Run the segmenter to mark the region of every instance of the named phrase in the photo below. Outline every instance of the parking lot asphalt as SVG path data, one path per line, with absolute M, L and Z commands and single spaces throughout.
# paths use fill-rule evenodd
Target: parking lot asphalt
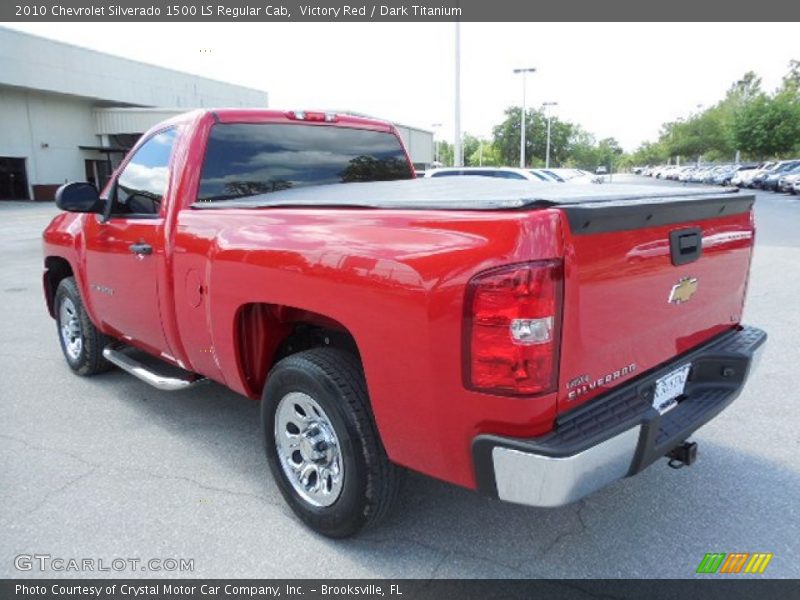
M 800 392 L 796 373 L 800 362 L 800 197 L 757 192 L 757 244 L 744 320 L 767 330 L 770 337 L 761 365 L 738 400 L 692 438 L 699 443 L 699 461 L 692 467 L 672 471 L 663 460 L 636 477 L 623 480 L 576 504 L 558 509 L 537 509 L 505 504 L 413 473 L 408 476 L 397 508 L 382 526 L 351 540 L 331 541 L 306 530 L 284 504 L 266 466 L 259 432 L 257 404 L 214 384 L 187 392 L 162 393 L 118 370 L 92 378 L 74 377 L 62 359 L 53 322 L 46 313 L 41 290 L 40 234 L 57 209 L 48 204 L 0 203 L 0 305 L 5 313 L 0 321 L 0 399 L 0 577 L 412 577 L 416 578 L 487 577 L 692 577 L 705 552 L 773 552 L 765 577 L 800 578 Z M 102 559 L 107 567 L 114 558 L 194 559 L 192 572 L 143 571 L 139 568 L 96 572 L 17 570 L 13 562 L 19 554 L 44 554 L 55 558 Z M 651 182 L 628 175 L 622 181 Z

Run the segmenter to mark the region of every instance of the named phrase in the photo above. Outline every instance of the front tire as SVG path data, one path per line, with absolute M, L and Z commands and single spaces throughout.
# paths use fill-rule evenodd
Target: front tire
M 342 350 L 331 348 L 316 348 L 289 356 L 278 362 L 270 372 L 262 397 L 261 416 L 268 462 L 274 478 L 284 498 L 294 512 L 307 526 L 324 535 L 335 538 L 348 537 L 380 521 L 388 512 L 398 492 L 400 469 L 389 461 L 378 434 L 371 412 L 362 368 L 355 356 Z
M 113 367 L 102 355 L 103 348 L 112 341 L 109 337 L 99 332 L 92 322 L 86 311 L 73 276 L 61 280 L 57 288 L 54 301 L 56 322 L 60 345 L 66 362 L 75 373 L 82 376 L 88 376 L 107 371 Z

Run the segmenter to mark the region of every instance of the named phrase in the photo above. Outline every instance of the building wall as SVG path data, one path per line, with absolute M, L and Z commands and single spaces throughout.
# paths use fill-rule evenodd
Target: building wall
M 67 181 L 85 179 L 84 158 L 103 159 L 105 155 L 92 151 L 79 150 L 80 145 L 97 146 L 98 138 L 95 134 L 91 100 L 0 86 L 0 157 L 25 157 L 29 188 L 33 185 L 59 185 Z
M 226 107 L 268 107 L 267 93 L 118 57 L 0 27 L 0 157 L 25 158 L 29 195 L 33 198 L 50 199 L 55 187 L 67 181 L 85 180 L 85 159 L 108 160 L 106 155 L 94 150 L 84 150 L 78 146 L 109 146 L 109 134 L 140 134 L 156 123 L 175 114 L 197 108 Z M 428 164 L 433 161 L 433 138 L 430 132 L 402 125 L 396 125 L 416 166 Z M 122 156 L 114 155 L 111 160 L 116 161 Z
M 407 148 L 412 161 L 416 165 L 427 165 L 433 162 L 434 157 L 433 136 L 432 132 L 398 124 L 396 126 Z
M 182 108 L 186 109 L 209 107 L 267 107 L 268 99 L 266 92 L 155 66 L 0 27 L 0 84 L 97 99 L 109 104 L 139 106 Z

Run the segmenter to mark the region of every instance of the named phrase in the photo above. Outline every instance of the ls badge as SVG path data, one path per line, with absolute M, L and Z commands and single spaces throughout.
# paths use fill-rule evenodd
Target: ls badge
M 685 277 L 672 287 L 669 297 L 668 302 L 672 304 L 679 304 L 688 302 L 698 289 L 698 282 L 697 278 L 691 277 Z

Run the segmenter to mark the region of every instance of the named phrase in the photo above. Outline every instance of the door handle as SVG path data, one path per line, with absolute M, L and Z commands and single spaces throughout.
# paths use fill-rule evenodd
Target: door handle
M 134 243 L 129 246 L 129 250 L 135 254 L 142 256 L 143 255 L 152 255 L 153 249 L 151 245 L 144 243 Z
M 698 260 L 702 253 L 702 230 L 699 228 L 687 228 L 685 229 L 672 231 L 669 236 L 672 265 L 678 266 Z

